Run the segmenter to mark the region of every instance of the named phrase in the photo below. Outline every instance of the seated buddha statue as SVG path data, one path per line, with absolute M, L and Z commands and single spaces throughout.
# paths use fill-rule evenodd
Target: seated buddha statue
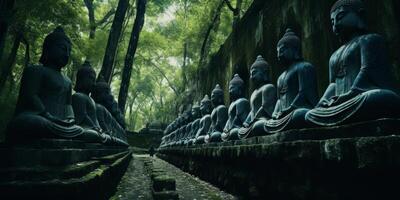
M 208 95 L 205 95 L 200 104 L 200 110 L 202 117 L 200 120 L 199 128 L 197 132 L 195 137 L 196 139 L 195 144 L 201 144 L 205 143 L 205 137 L 207 134 L 211 125 L 211 117 L 210 115 L 212 107 L 211 101 Z
M 82 66 L 78 71 L 76 77 L 75 92 L 72 96 L 72 105 L 75 117 L 76 124 L 87 130 L 97 131 L 100 135 L 101 133 L 105 139 L 104 143 L 111 144 L 115 144 L 115 141 L 111 135 L 112 134 L 104 134 L 102 129 L 99 124 L 97 117 L 96 110 L 96 105 L 93 99 L 89 95 L 94 87 L 96 78 L 96 74 L 94 70 L 90 65 L 89 61 L 85 61 L 85 62 Z
M 51 138 L 59 138 L 76 139 L 91 142 L 97 142 L 102 143 L 105 139 L 102 135 L 95 131 L 88 131 L 75 124 L 74 113 L 71 103 L 72 87 L 71 80 L 61 73 L 61 69 L 66 66 L 70 57 L 71 47 L 71 41 L 66 35 L 61 27 L 57 27 L 53 32 L 46 36 L 43 45 L 43 50 L 40 60 L 41 66 L 29 66 L 25 68 L 22 77 L 18 99 L 16 107 L 15 116 L 9 124 L 7 132 L 7 140 L 13 142 L 18 142 L 30 139 Z
M 110 100 L 109 94 L 110 88 L 108 84 L 106 82 L 100 81 L 95 84 L 94 88 L 91 93 L 91 96 L 96 103 L 96 113 L 99 123 L 100 127 L 106 132 L 110 134 L 115 138 L 116 138 L 125 142 L 126 142 L 126 133 L 124 128 L 117 121 L 111 113 L 104 105 L 109 105 L 111 101 Z
M 261 57 L 263 56 L 258 56 L 256 60 L 252 65 L 250 69 L 250 78 L 255 88 L 250 98 L 250 106 L 251 110 L 243 124 L 243 126 L 239 131 L 239 138 L 246 138 L 261 135 L 265 133 L 264 129 L 264 125 L 267 120 L 271 119 L 277 99 L 275 86 L 271 84 L 269 76 L 270 71 L 270 67 L 268 63 Z
M 330 83 L 321 99 L 316 107 L 308 112 L 306 116 L 306 120 L 318 126 L 332 126 L 364 121 L 373 120 L 381 118 L 400 118 L 400 100 L 387 55 L 384 39 L 380 35 L 376 34 L 368 33 L 365 18 L 365 7 L 363 2 L 359 0 L 350 0 L 352 1 L 339 0 L 333 6 L 331 10 L 331 19 L 333 31 L 340 39 L 342 46 L 331 55 L 329 63 L 329 77 Z
M 239 140 L 239 130 L 243 125 L 250 111 L 250 105 L 248 100 L 244 98 L 244 81 L 240 78 L 238 74 L 235 74 L 233 78 L 229 84 L 229 91 L 231 102 L 228 111 L 228 119 L 222 133 L 221 138 L 223 141 L 234 140 Z
M 268 120 L 265 124 L 265 129 L 267 133 L 273 133 L 284 130 L 306 128 L 310 126 L 305 120 L 305 116 L 306 112 L 314 107 L 318 100 L 316 74 L 314 66 L 310 63 L 303 60 L 301 52 L 301 42 L 300 40 L 291 29 L 287 29 L 282 39 L 278 42 L 277 49 L 278 60 L 280 64 L 285 70 L 279 77 L 277 81 L 278 99 L 271 120 Z
M 210 133 L 206 135 L 205 140 L 206 143 L 213 142 L 220 142 L 222 141 L 221 136 L 224 127 L 228 118 L 228 112 L 227 108 L 224 104 L 224 93 L 219 84 L 217 84 L 213 90 L 211 96 L 211 101 L 214 108 L 211 114 L 211 122 L 212 120 L 211 126 L 209 132 Z
M 195 135 L 196 135 L 199 128 L 200 121 L 201 117 L 200 107 L 197 103 L 193 105 L 192 110 L 192 114 L 193 120 L 190 124 L 190 127 L 188 135 L 184 143 L 187 145 L 189 145 L 193 144 L 194 141 L 192 140 L 195 140 Z

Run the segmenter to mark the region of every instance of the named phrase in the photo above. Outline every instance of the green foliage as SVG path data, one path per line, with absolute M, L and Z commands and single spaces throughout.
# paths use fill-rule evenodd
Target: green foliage
M 173 120 L 178 115 L 178 108 L 181 103 L 186 101 L 188 91 L 194 88 L 201 46 L 204 39 L 206 30 L 210 25 L 217 6 L 222 0 L 149 0 L 146 13 L 145 24 L 139 39 L 138 47 L 134 62 L 126 109 L 126 120 L 130 130 L 140 130 L 147 122 L 159 121 L 165 124 Z M 83 0 L 46 0 L 36 1 L 22 0 L 17 2 L 15 9 L 16 10 L 7 41 L 6 56 L 12 45 L 12 36 L 21 31 L 28 42 L 30 47 L 30 63 L 37 63 L 41 53 L 41 46 L 45 36 L 57 26 L 62 25 L 72 41 L 73 45 L 71 61 L 64 71 L 73 81 L 77 70 L 85 59 L 89 59 L 97 72 L 99 71 L 102 63 L 113 15 L 102 24 L 97 26 L 95 38 L 89 39 L 89 27 L 88 12 Z M 131 0 L 131 7 L 126 17 L 116 56 L 113 77 L 111 86 L 113 94 L 117 97 L 119 89 L 122 70 L 135 15 L 135 0 Z M 232 27 L 232 12 L 225 5 L 218 21 L 210 34 L 207 57 L 216 52 L 230 34 Z M 12 88 L 9 95 L 1 94 L 0 108 L 7 107 L 5 101 L 15 105 L 18 85 L 24 65 L 25 45 L 20 46 L 10 82 L 17 85 L 7 86 Z M 96 22 L 100 21 L 111 9 L 116 8 L 118 0 L 93 0 Z M 243 0 L 242 13 L 250 4 L 252 0 Z M 187 46 L 187 53 L 186 64 L 184 67 L 184 46 L 185 42 Z M 8 114 L 3 114 L 0 118 L 5 119 L 11 117 L 11 110 Z M 231 0 L 232 5 L 236 6 L 236 0 Z M 0 124 L 0 128 L 5 126 Z

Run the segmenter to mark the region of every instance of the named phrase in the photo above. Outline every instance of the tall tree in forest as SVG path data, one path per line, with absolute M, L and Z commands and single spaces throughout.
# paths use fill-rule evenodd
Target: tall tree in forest
M 124 20 L 126 12 L 129 6 L 129 0 L 119 0 L 118 4 L 112 25 L 110 31 L 104 57 L 102 66 L 100 72 L 98 76 L 98 80 L 101 76 L 109 83 L 110 83 L 113 70 L 113 66 L 119 39 L 121 34 L 122 27 Z
M 1 91 L 3 87 L 4 89 L 5 82 L 6 84 L 7 79 L 11 73 L 12 72 L 12 68 L 14 65 L 19 47 L 23 39 L 23 36 L 21 32 L 17 32 L 19 33 L 16 33 L 11 51 L 8 57 L 6 62 L 2 65 L 0 72 L 0 89 Z
M 125 107 L 127 98 L 128 90 L 130 83 L 131 74 L 132 70 L 132 67 L 138 43 L 141 30 L 142 30 L 145 18 L 145 15 L 147 0 L 137 0 L 136 5 L 136 16 L 132 30 L 128 48 L 125 60 L 122 76 L 121 84 L 118 98 L 118 102 L 120 109 L 124 114 L 125 112 Z
M 12 14 L 12 10 L 14 6 L 15 2 L 15 0 L 1 0 L 0 3 L 0 59 L 2 58 L 7 32 L 9 26 L 9 22 L 11 18 Z
M 233 7 L 230 1 L 231 0 L 225 0 L 226 3 L 228 7 L 232 12 L 233 13 L 233 17 L 232 30 L 234 30 L 237 24 L 240 19 L 241 16 L 239 15 L 241 14 L 242 0 L 237 0 L 236 3 L 236 8 Z
M 97 27 L 107 22 L 108 20 L 115 12 L 114 8 L 112 6 L 111 8 L 103 17 L 100 21 L 96 22 L 95 15 L 94 0 L 84 0 L 85 5 L 88 11 L 89 25 L 89 37 L 90 39 L 94 39 L 95 38 L 95 34 Z

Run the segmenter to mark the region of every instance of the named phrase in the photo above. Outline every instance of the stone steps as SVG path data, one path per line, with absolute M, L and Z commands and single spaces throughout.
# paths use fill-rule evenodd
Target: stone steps
M 163 169 L 155 167 L 151 158 L 147 158 L 145 159 L 144 160 L 144 164 L 147 171 L 150 176 L 152 183 L 152 194 L 154 199 L 157 200 L 175 200 L 179 199 L 179 196 L 176 190 L 176 182 L 174 178 L 170 176 L 166 175 L 166 173 Z
M 91 161 L 81 162 L 61 167 L 60 166 L 54 167 L 36 167 L 34 166 L 22 168 L 2 168 L 0 171 L 0 199 L 22 198 L 69 199 L 80 199 L 84 198 L 91 199 L 108 199 L 112 194 L 120 178 L 123 174 L 132 157 L 130 149 L 116 154 L 99 157 L 93 157 Z

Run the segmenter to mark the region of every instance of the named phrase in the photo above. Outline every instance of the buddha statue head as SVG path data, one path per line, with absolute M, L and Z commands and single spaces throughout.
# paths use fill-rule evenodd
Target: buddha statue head
M 203 116 L 208 114 L 211 113 L 212 105 L 211 106 L 211 101 L 208 95 L 205 95 L 203 99 L 201 101 L 200 105 L 200 109 L 201 113 Z
M 229 87 L 229 92 L 231 101 L 235 101 L 235 100 L 244 96 L 243 92 L 244 86 L 244 82 L 240 77 L 238 74 L 235 74 L 231 81 L 230 80 Z
M 252 65 L 250 69 L 250 78 L 253 83 L 258 87 L 258 86 L 263 85 L 270 82 L 269 77 L 270 66 L 269 65 L 261 55 L 259 55 L 256 60 Z
M 192 108 L 192 115 L 194 119 L 200 118 L 201 117 L 200 106 L 199 107 L 198 103 L 195 103 Z
M 52 33 L 48 34 L 44 40 L 41 57 L 39 61 L 41 63 L 46 67 L 49 67 L 57 70 L 61 70 L 61 68 L 67 65 L 70 57 L 71 51 L 71 45 L 72 45 L 70 40 L 61 27 L 57 27 Z
M 76 78 L 76 83 L 75 88 L 74 88 L 76 92 L 79 92 L 83 93 L 88 94 L 91 92 L 94 87 L 96 79 L 96 74 L 89 61 L 85 61 L 80 69 L 78 70 Z
M 333 32 L 340 37 L 343 42 L 350 39 L 354 33 L 359 32 L 366 32 L 367 26 L 365 20 L 365 8 L 364 3 L 360 0 L 339 0 L 331 7 L 331 14 L 330 14 Z
M 108 105 L 111 105 L 113 100 L 111 93 L 111 89 L 108 83 L 101 79 L 99 79 L 95 85 L 93 90 L 92 91 L 91 96 L 94 100 L 97 103 L 101 104 L 106 107 L 108 107 Z
M 279 63 L 286 67 L 290 65 L 294 62 L 300 60 L 302 60 L 301 43 L 300 38 L 289 28 L 288 28 L 285 33 L 283 37 L 279 40 L 277 47 L 277 54 Z
M 211 96 L 211 101 L 214 107 L 218 107 L 216 106 L 220 105 L 224 104 L 224 93 L 219 84 L 218 83 L 212 91 Z

